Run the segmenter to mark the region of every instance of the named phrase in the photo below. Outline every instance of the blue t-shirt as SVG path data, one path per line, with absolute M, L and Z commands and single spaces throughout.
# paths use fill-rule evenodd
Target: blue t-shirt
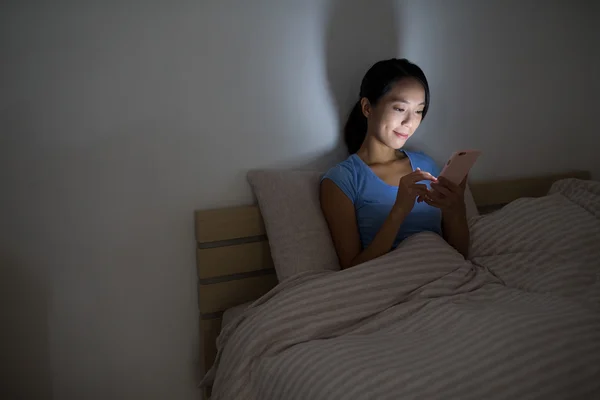
M 353 154 L 349 158 L 333 167 L 321 179 L 330 179 L 339 187 L 354 204 L 361 243 L 364 250 L 371 242 L 388 216 L 396 199 L 398 188 L 387 184 L 376 175 L 357 155 Z M 424 203 L 415 203 L 414 208 L 402 223 L 392 247 L 396 248 L 402 240 L 413 234 L 425 231 L 429 231 L 441 234 L 441 211 Z M 409 158 L 413 171 L 417 168 L 430 173 L 435 176 L 439 176 L 440 170 L 433 160 L 424 153 L 403 151 Z M 419 182 L 424 183 L 429 187 L 429 181 Z

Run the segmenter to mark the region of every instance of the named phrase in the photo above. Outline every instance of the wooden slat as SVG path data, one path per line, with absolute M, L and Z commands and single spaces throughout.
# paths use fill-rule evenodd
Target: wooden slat
M 222 276 L 249 272 L 273 268 L 273 262 L 271 258 L 268 240 L 258 242 L 214 248 L 197 249 L 197 266 L 199 279 L 204 279 Z
M 258 206 L 254 205 L 252 206 L 246 206 L 200 211 L 195 211 L 195 218 L 196 240 L 201 243 L 227 240 L 258 236 L 265 235 L 265 230 L 261 215 Z
M 257 299 L 278 284 L 276 274 L 270 274 L 218 283 L 205 285 L 199 284 L 198 292 L 199 309 L 202 314 L 206 314 L 220 312 L 240 304 Z
M 519 198 L 526 197 L 540 197 L 546 195 L 548 191 L 554 182 L 561 179 L 567 178 L 590 179 L 590 173 L 586 171 L 576 171 L 568 173 L 551 175 L 543 177 L 537 177 L 517 179 L 480 183 L 474 183 L 470 185 L 471 190 L 475 201 L 478 207 L 485 207 L 509 203 Z

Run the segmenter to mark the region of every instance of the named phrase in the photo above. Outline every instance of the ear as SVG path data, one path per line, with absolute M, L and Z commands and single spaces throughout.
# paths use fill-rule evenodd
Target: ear
M 361 101 L 361 108 L 363 115 L 368 119 L 372 112 L 372 108 L 369 101 L 366 97 L 362 97 L 360 103 Z

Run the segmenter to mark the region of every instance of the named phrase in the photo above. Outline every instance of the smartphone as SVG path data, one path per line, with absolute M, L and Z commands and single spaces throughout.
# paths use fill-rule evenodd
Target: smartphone
M 481 154 L 481 151 L 477 150 L 462 150 L 454 153 L 450 158 L 444 167 L 439 176 L 442 176 L 456 184 L 460 184 L 467 175 Z

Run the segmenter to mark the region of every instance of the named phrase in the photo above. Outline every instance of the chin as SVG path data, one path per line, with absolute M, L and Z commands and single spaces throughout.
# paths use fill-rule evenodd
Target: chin
M 392 133 L 392 135 L 387 135 L 387 137 L 382 137 L 378 140 L 388 147 L 392 149 L 394 149 L 398 150 L 403 148 L 408 140 L 411 136 L 410 136 L 406 139 L 400 138 L 396 136 L 396 135 Z
M 403 148 L 407 141 L 407 139 L 395 139 L 390 147 L 395 148 L 393 149 L 399 150 Z

